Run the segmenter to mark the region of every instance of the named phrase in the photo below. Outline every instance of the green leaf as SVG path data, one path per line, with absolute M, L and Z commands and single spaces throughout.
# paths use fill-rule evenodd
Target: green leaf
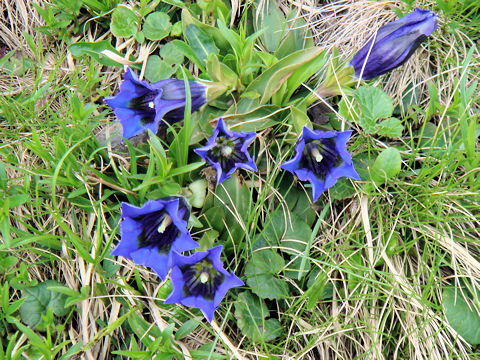
M 58 292 L 49 290 L 48 287 L 53 286 L 62 286 L 62 284 L 54 280 L 47 280 L 35 286 L 26 288 L 22 292 L 22 298 L 26 298 L 20 308 L 20 314 L 23 322 L 30 326 L 34 327 L 41 323 L 43 313 L 44 315 L 48 308 L 52 308 L 54 314 L 58 316 L 64 316 L 68 313 L 68 309 L 65 308 L 66 295 L 62 294 Z
M 284 259 L 277 253 L 274 250 L 266 249 L 260 251 L 254 252 L 251 259 L 246 265 L 245 274 L 247 277 L 247 284 L 255 294 L 264 299 L 282 299 L 288 297 L 288 285 L 284 280 L 274 277 L 282 270 L 285 265 Z
M 212 84 L 219 88 L 219 92 L 217 96 L 213 96 L 210 98 L 215 98 L 221 95 L 225 92 L 229 91 L 234 90 L 239 80 L 237 74 L 229 67 L 225 64 L 220 62 L 215 54 L 211 54 L 208 59 L 206 66 L 208 75 L 210 76 L 213 81 L 218 84 Z
M 167 43 L 161 47 L 160 51 L 160 55 L 164 60 L 166 62 L 169 64 L 182 64 L 184 60 L 184 56 L 173 43 L 174 42 L 169 42 Z
M 229 43 L 222 33 L 217 27 L 205 24 L 198 20 L 190 14 L 190 13 L 185 6 L 182 11 L 182 16 L 183 32 L 191 24 L 193 24 L 204 32 L 215 42 L 216 46 L 225 51 L 230 50 L 230 46 Z
M 249 213 L 251 211 L 251 197 L 250 192 L 247 186 L 241 184 L 236 175 L 226 180 L 216 188 L 216 195 L 214 205 L 223 208 L 226 215 L 226 221 L 229 226 L 232 226 L 238 223 L 237 218 L 245 220 L 248 219 Z
M 9 198 L 10 202 L 9 206 L 10 208 L 14 208 L 23 204 L 27 202 L 30 198 L 31 197 L 27 194 L 18 194 L 14 195 L 10 195 Z
M 316 57 L 320 55 L 323 49 L 316 47 L 311 48 L 298 51 L 282 59 L 266 70 L 247 87 L 246 91 L 255 91 L 261 94 L 260 105 L 265 104 L 292 74 L 296 70 Z
M 274 54 L 280 59 L 298 50 L 314 46 L 313 37 L 308 25 L 302 17 L 298 16 L 298 13 L 295 9 L 288 12 L 286 21 L 287 27 L 282 42 Z
M 187 41 L 197 56 L 201 61 L 204 66 L 210 54 L 219 54 L 219 50 L 216 46 L 214 41 L 209 35 L 194 24 L 191 24 L 186 27 L 184 34 Z
M 205 72 L 205 66 L 192 48 L 192 47 L 183 41 L 179 40 L 173 40 L 172 42 L 180 52 L 196 65 L 202 72 Z
M 176 70 L 168 63 L 160 59 L 160 57 L 156 55 L 149 56 L 145 72 L 145 78 L 153 83 L 161 80 L 170 78 L 174 74 Z
M 112 34 L 117 37 L 130 37 L 136 34 L 137 30 L 138 23 L 138 19 L 136 15 L 133 11 L 128 8 L 123 6 L 118 6 L 120 7 L 115 8 L 112 14 L 112 17 L 110 27 Z
M 285 96 L 286 101 L 290 100 L 290 99 L 293 94 L 301 84 L 305 82 L 312 76 L 321 70 L 325 65 L 328 59 L 328 55 L 327 51 L 323 51 L 323 52 L 316 56 L 293 72 L 291 76 L 288 78 L 287 83 L 288 92 Z
M 218 206 L 216 206 L 209 208 L 204 214 L 204 218 L 207 223 L 207 225 L 220 232 L 224 229 L 224 225 L 225 213 L 222 207 Z
M 370 170 L 370 175 L 372 180 L 378 185 L 388 182 L 388 180 L 393 178 L 400 172 L 401 166 L 401 157 L 400 152 L 395 148 L 391 147 L 384 150 L 379 154 Z
M 169 35 L 172 25 L 170 21 L 170 17 L 164 12 L 155 12 L 148 15 L 146 19 L 142 29 L 144 34 L 147 39 L 152 40 L 160 40 L 164 38 Z
M 285 28 L 287 24 L 285 17 L 275 1 L 269 1 L 265 2 L 262 2 L 262 8 L 260 13 L 255 18 L 255 31 L 264 30 L 260 38 L 267 51 L 272 52 L 272 53 L 276 50 L 280 43 L 284 34 Z
M 205 179 L 200 179 L 191 183 L 186 190 L 187 190 L 187 194 L 185 194 L 189 203 L 192 207 L 201 208 L 205 202 L 207 187 L 207 183 Z
M 329 189 L 329 193 L 332 198 L 336 200 L 341 200 L 345 199 L 350 198 L 355 195 L 356 191 L 352 184 L 351 180 L 348 179 L 344 177 L 339 179 L 338 179 L 337 183 L 332 187 Z
M 376 125 L 375 129 L 375 133 L 379 134 L 379 135 L 388 137 L 392 138 L 396 138 L 401 137 L 403 130 L 403 128 L 402 121 L 396 118 L 392 117 L 382 121 L 378 124 Z
M 201 323 L 197 320 L 195 319 L 191 319 L 187 321 L 176 331 L 175 336 L 175 340 L 180 340 L 182 339 L 191 333 L 193 333 Z
M 122 65 L 102 54 L 102 51 L 108 50 L 119 55 L 122 55 L 111 45 L 109 40 L 103 40 L 96 42 L 77 42 L 69 46 L 68 49 L 74 57 L 79 57 L 85 55 L 89 55 L 98 62 L 103 65 L 110 66 L 122 66 Z
M 290 254 L 297 255 L 301 251 L 303 253 L 312 233 L 312 230 L 309 225 L 304 222 L 296 213 L 292 213 L 290 218 L 286 225 L 288 225 L 286 233 L 281 242 L 281 246 L 286 249 L 281 250 Z
M 291 106 L 290 109 L 289 123 L 294 126 L 294 131 L 297 133 L 301 133 L 304 126 L 308 126 L 308 127 L 312 128 L 312 125 L 310 120 L 306 112 L 301 110 L 295 106 Z M 288 96 L 287 95 L 286 99 L 290 97 Z
M 276 125 L 281 122 L 284 115 L 287 114 L 287 109 L 282 109 L 275 105 L 263 105 L 254 108 L 246 112 L 224 115 L 223 117 L 230 130 L 238 132 L 257 132 Z M 234 111 L 233 107 L 230 111 Z
M 243 334 L 250 338 L 254 342 L 266 342 L 271 341 L 278 337 L 281 334 L 282 330 L 281 326 L 277 319 L 271 319 L 265 320 L 265 318 L 269 316 L 269 311 L 265 303 L 256 296 L 246 291 L 239 294 L 238 299 L 235 303 L 235 315 L 238 320 L 237 323 Z
M 5 168 L 2 162 L 0 162 L 0 188 L 5 190 L 7 188 L 7 184 L 8 178 Z
M 478 302 L 476 307 L 474 307 L 474 302 L 469 295 L 468 290 L 465 289 L 448 287 L 443 290 L 443 305 L 445 310 L 445 314 L 449 324 L 468 342 L 473 345 L 477 345 L 480 344 L 480 317 L 478 311 Z
M 354 91 L 354 96 L 358 103 L 361 111 L 360 124 L 362 126 L 366 133 L 374 133 L 376 129 L 376 123 L 379 119 L 391 117 L 393 112 L 393 104 L 391 99 L 385 92 L 378 88 L 374 87 L 363 86 Z

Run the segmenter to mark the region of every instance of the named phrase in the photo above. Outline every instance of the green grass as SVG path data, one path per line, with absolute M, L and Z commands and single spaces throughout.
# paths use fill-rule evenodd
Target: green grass
M 403 68 L 375 82 L 377 87 L 386 89 L 397 105 L 404 98 L 409 84 L 418 90 L 418 100 L 411 105 L 406 100 L 401 111 L 405 129 L 400 138 L 391 139 L 365 133 L 359 123 L 347 118 L 347 127 L 357 130 L 349 146 L 363 181 L 345 181 L 346 193 L 337 186 L 311 205 L 311 189 L 280 169 L 279 164 L 292 156 L 288 152 L 296 136 L 282 124 L 262 133 L 252 146 L 261 173 L 241 172 L 240 176 L 216 188 L 210 180 L 203 206 L 195 208 L 191 230 L 194 238 L 207 246 L 223 243 L 225 266 L 247 282 L 246 272 L 255 252 L 271 248 L 285 261 L 275 278 L 288 284 L 288 297 L 260 300 L 251 290 L 251 284 L 229 292 L 210 325 L 197 309 L 162 303 L 172 288 L 169 281 L 162 283 L 152 270 L 109 255 L 120 236 L 120 201 L 138 205 L 171 193 L 184 191 L 192 182 L 209 176 L 196 167 L 172 174 L 168 166 L 192 164 L 199 160 L 185 147 L 170 148 L 174 138 L 183 146 L 192 129 L 174 125 L 164 138 L 136 147 L 128 143 L 125 152 L 100 143 L 95 136 L 101 126 L 115 119 L 101 100 L 114 92 L 121 70 L 103 67 L 90 57 L 75 58 L 74 67 L 67 67 L 67 52 L 61 41 L 39 42 L 32 39 L 22 58 L 29 68 L 8 72 L 9 60 L 0 65 L 2 88 L 10 88 L 15 94 L 0 94 L 0 296 L 0 358 L 11 359 L 151 359 L 184 358 L 205 359 L 256 358 L 267 359 L 478 359 L 478 347 L 461 339 L 446 317 L 445 290 L 453 285 L 478 311 L 480 232 L 479 90 L 469 91 L 479 78 L 479 49 L 468 51 L 478 38 L 478 4 L 461 2 L 440 13 L 445 22 L 421 54 L 430 60 L 408 62 L 430 70 L 423 78 L 413 78 L 399 86 Z M 58 281 L 47 292 L 65 305 L 63 315 L 45 311 L 38 327 L 31 327 L 19 310 L 27 289 L 47 280 Z M 261 303 L 250 308 L 264 313 L 263 328 L 271 318 L 279 322 L 282 333 L 272 342 L 246 336 L 241 324 L 240 294 L 245 291 Z M 367 169 L 386 146 L 399 149 L 402 160 L 401 172 L 382 184 L 370 180 Z M 94 14 L 82 9 L 83 23 Z M 328 99 L 336 108 L 339 97 Z M 421 2 L 438 10 L 437 4 Z M 296 235 L 296 245 L 287 240 Z M 309 242 L 312 228 L 317 230 Z

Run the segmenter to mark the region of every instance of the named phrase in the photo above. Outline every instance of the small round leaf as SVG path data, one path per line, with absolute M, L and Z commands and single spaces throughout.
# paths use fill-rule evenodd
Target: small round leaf
M 143 26 L 143 32 L 146 38 L 150 40 L 160 40 L 168 36 L 172 27 L 169 16 L 165 13 L 161 12 L 156 12 L 151 14 L 147 17 Z
M 136 34 L 137 30 L 138 23 L 138 19 L 135 13 L 131 10 L 123 6 L 119 6 L 113 11 L 112 16 L 110 27 L 112 34 L 117 37 L 130 37 Z

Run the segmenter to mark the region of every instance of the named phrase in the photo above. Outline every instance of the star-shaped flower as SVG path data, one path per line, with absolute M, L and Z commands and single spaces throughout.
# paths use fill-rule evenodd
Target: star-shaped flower
M 163 281 L 174 264 L 173 259 L 173 252 L 182 252 L 194 249 L 199 246 L 197 242 L 193 240 L 187 228 L 187 222 L 190 215 L 190 207 L 185 198 L 172 196 L 161 199 L 148 201 L 141 207 L 134 206 L 127 203 L 122 203 L 121 240 L 112 252 L 112 255 L 121 256 L 133 260 L 136 264 L 151 267 Z
M 213 319 L 214 312 L 217 308 L 229 289 L 244 285 L 244 283 L 233 273 L 229 273 L 224 269 L 220 256 L 222 250 L 222 246 L 218 246 L 206 251 L 199 251 L 190 256 L 183 256 L 174 252 L 174 264 L 170 277 L 172 282 L 173 290 L 171 294 L 166 298 L 165 303 L 178 303 L 186 306 L 199 308 L 210 323 Z
M 149 129 L 155 134 L 162 119 L 170 123 L 174 123 L 183 119 L 186 101 L 185 84 L 183 80 L 177 79 L 167 79 L 151 84 L 146 81 L 140 81 L 137 76 L 132 70 L 128 68 L 125 74 L 124 80 L 120 86 L 120 91 L 117 95 L 105 99 L 105 101 L 113 110 L 116 116 L 119 120 L 123 128 L 123 137 L 129 138 L 139 134 L 148 129 Z M 197 110 L 206 103 L 206 93 L 207 87 L 200 83 L 193 81 L 189 81 L 189 85 L 191 97 L 191 109 L 192 113 Z
M 282 168 L 293 173 L 302 181 L 308 181 L 312 184 L 314 202 L 318 199 L 323 192 L 335 184 L 339 178 L 343 176 L 359 180 L 360 178 L 353 166 L 351 155 L 347 151 L 346 144 L 352 132 L 352 131 L 337 132 L 327 131 L 317 131 L 304 127 L 303 132 L 295 148 L 295 157 L 281 165 Z
M 219 118 L 215 129 L 206 146 L 194 150 L 197 154 L 210 163 L 217 173 L 217 184 L 219 184 L 231 176 L 232 173 L 238 168 L 242 168 L 253 171 L 257 171 L 256 164 L 247 151 L 248 146 L 256 138 L 256 133 L 241 133 L 230 131 L 227 127 L 223 119 Z

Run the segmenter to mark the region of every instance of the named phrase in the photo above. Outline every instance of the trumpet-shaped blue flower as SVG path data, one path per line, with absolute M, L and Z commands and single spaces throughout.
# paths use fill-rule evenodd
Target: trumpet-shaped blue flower
M 256 136 L 256 133 L 239 133 L 231 131 L 228 129 L 223 119 L 219 118 L 215 129 L 206 146 L 194 150 L 197 154 L 210 163 L 217 173 L 217 184 L 219 184 L 231 176 L 232 173 L 238 168 L 242 168 L 253 171 L 257 171 L 256 165 L 246 149 Z
M 120 86 L 120 91 L 117 95 L 105 99 L 105 101 L 113 110 L 116 116 L 119 120 L 123 128 L 123 137 L 129 138 L 149 129 L 155 134 L 162 119 L 170 123 L 174 123 L 183 119 L 186 101 L 185 84 L 183 80 L 177 79 L 167 79 L 151 84 L 146 81 L 140 81 L 137 76 L 131 69 L 127 69 L 124 80 Z M 193 112 L 199 109 L 206 101 L 206 91 L 207 87 L 195 81 L 189 81 L 189 85 L 191 97 L 191 111 Z
M 372 35 L 360 51 L 355 55 L 350 64 L 354 67 L 356 76 L 367 80 L 375 77 L 390 71 L 406 62 L 423 41 L 437 29 L 437 15 L 430 11 L 417 8 L 415 11 L 397 20 L 387 24 L 381 27 L 376 34 Z
M 182 252 L 194 249 L 200 245 L 192 239 L 187 228 L 187 222 L 190 215 L 190 207 L 185 198 L 172 196 L 161 199 L 148 201 L 141 207 L 134 206 L 127 203 L 122 203 L 121 240 L 112 252 L 112 255 L 121 256 L 133 260 L 136 264 L 151 267 L 164 281 L 173 264 L 173 252 Z
M 199 251 L 190 256 L 182 256 L 174 252 L 174 264 L 170 277 L 172 282 L 173 290 L 171 294 L 166 298 L 165 303 L 178 303 L 186 306 L 199 308 L 210 323 L 213 319 L 214 312 L 217 308 L 229 289 L 244 285 L 244 283 L 233 273 L 229 273 L 224 269 L 220 256 L 222 250 L 222 246 L 218 246 L 206 251 Z
M 316 201 L 323 192 L 335 184 L 339 178 L 344 176 L 355 179 L 361 179 L 353 167 L 351 155 L 347 151 L 346 144 L 352 132 L 348 131 L 334 133 L 330 131 L 317 131 L 304 127 L 303 132 L 295 148 L 295 156 L 290 160 L 282 164 L 280 167 L 293 173 L 302 181 L 309 181 L 312 186 L 314 202 Z

